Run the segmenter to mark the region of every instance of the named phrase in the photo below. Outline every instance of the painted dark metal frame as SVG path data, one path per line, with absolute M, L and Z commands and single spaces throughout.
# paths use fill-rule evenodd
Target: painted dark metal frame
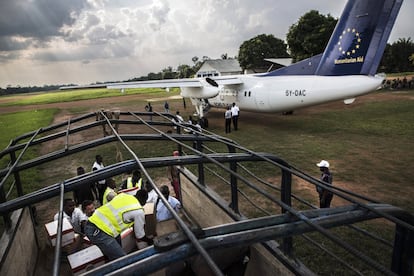
M 272 248 L 271 240 L 277 237 L 283 238 L 282 251 L 287 255 L 291 255 L 292 245 L 292 235 L 302 234 L 297 223 L 309 230 L 318 231 L 358 256 L 359 253 L 330 234 L 325 229 L 338 225 L 351 224 L 357 221 L 371 219 L 375 217 L 383 217 L 395 223 L 396 230 L 391 271 L 383 267 L 362 255 L 360 256 L 379 271 L 385 274 L 397 273 L 403 275 L 411 275 L 414 256 L 414 222 L 413 215 L 391 206 L 364 204 L 351 197 L 357 197 L 375 203 L 377 201 L 334 187 L 328 186 L 322 182 L 307 175 L 274 155 L 254 152 L 244 148 L 225 138 L 214 135 L 205 135 L 190 125 L 170 121 L 174 116 L 168 114 L 141 112 L 120 112 L 124 116 L 131 116 L 137 120 L 111 120 L 104 113 L 100 112 L 101 117 L 105 119 L 71 128 L 72 124 L 94 117 L 97 113 L 92 113 L 28 133 L 14 139 L 6 149 L 0 153 L 0 157 L 10 154 L 11 166 L 0 171 L 0 213 L 4 219 L 7 228 L 10 223 L 10 212 L 60 195 L 60 212 L 58 229 L 62 227 L 63 197 L 64 192 L 70 191 L 80 185 L 128 172 L 136 168 L 144 169 L 145 174 L 147 168 L 162 167 L 175 165 L 183 167 L 193 164 L 198 164 L 198 179 L 193 179 L 181 171 L 188 178 L 213 201 L 220 205 L 219 201 L 210 195 L 206 189 L 204 173 L 204 164 L 211 162 L 230 172 L 231 201 L 230 206 L 220 206 L 225 210 L 236 220 L 246 219 L 246 221 L 215 227 L 219 237 L 213 236 L 207 237 L 177 246 L 176 249 L 161 254 L 165 259 L 166 265 L 176 260 L 178 256 L 184 258 L 196 253 L 195 247 L 212 248 L 220 244 L 213 241 L 231 240 L 227 246 L 262 242 Z M 179 151 L 189 147 L 184 142 L 193 142 L 194 155 L 176 157 L 138 158 L 121 162 L 108 166 L 103 169 L 57 183 L 30 194 L 24 194 L 19 172 L 82 151 L 112 142 L 137 141 L 158 141 L 174 141 Z M 351 211 L 358 214 L 345 219 L 343 215 L 349 215 L 350 209 L 342 210 L 338 219 L 338 208 L 299 212 L 291 208 L 291 188 L 292 174 L 299 177 L 316 186 L 320 186 L 353 203 Z M 278 227 L 278 235 L 274 229 L 267 231 L 263 225 L 248 243 L 245 238 L 252 234 L 241 233 L 234 241 L 229 237 L 236 232 L 240 232 L 240 227 L 248 227 L 244 231 L 254 231 L 257 220 L 244 218 L 240 213 L 238 205 L 238 180 L 254 189 L 281 206 L 281 214 L 276 218 L 269 216 L 260 220 L 268 224 L 274 219 L 281 221 L 273 227 Z M 264 161 L 279 167 L 282 173 L 281 182 L 281 196 L 280 200 L 253 185 L 237 172 L 238 163 L 247 161 Z M 159 254 L 161 246 L 150 248 L 143 253 L 135 253 L 115 262 L 110 263 L 90 274 L 106 271 L 132 272 L 128 269 L 138 269 L 137 264 L 145 263 L 145 271 L 156 271 L 161 265 L 152 261 L 146 254 Z M 29 146 L 39 145 L 66 136 L 65 148 L 25 162 L 19 161 Z M 176 126 L 177 134 L 167 134 L 161 131 L 156 134 L 118 134 L 111 124 L 136 124 L 145 125 L 153 129 L 157 126 Z M 72 134 L 95 127 L 107 125 L 112 129 L 114 135 L 71 146 L 68 138 Z M 214 154 L 203 154 L 203 144 L 207 142 L 219 142 L 227 145 L 229 152 Z M 7 200 L 3 184 L 13 174 L 18 198 Z M 54 275 L 58 275 L 59 267 L 61 236 L 60 230 L 57 239 L 56 254 L 54 268 Z M 37 136 L 67 126 L 65 130 L 36 139 Z M 161 121 L 146 121 L 139 116 L 158 116 Z M 143 259 L 129 267 L 117 270 L 128 262 L 138 261 L 134 257 Z M 193 128 L 192 134 L 181 134 L 181 128 Z M 190 229 L 186 229 L 180 222 L 182 229 L 188 236 Z M 325 224 L 321 223 L 326 217 L 330 221 Z M 204 233 L 211 233 L 211 229 L 203 229 Z M 236 153 L 236 149 L 244 151 L 246 153 Z M 16 159 L 16 151 L 21 153 Z M 216 274 L 220 276 L 220 271 L 215 270 Z M 230 232 L 222 233 L 229 228 Z M 30 141 L 18 143 L 27 139 Z M 181 219 L 175 214 L 175 219 Z M 221 165 L 228 163 L 228 167 Z M 311 213 L 314 217 L 310 218 Z

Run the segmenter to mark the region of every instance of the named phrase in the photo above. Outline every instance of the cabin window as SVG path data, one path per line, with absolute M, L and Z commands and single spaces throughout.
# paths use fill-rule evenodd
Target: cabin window
M 250 98 L 251 94 L 251 91 L 249 91 L 248 95 Z

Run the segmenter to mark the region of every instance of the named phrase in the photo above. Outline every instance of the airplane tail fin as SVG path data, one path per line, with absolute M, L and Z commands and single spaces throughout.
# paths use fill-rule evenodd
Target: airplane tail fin
M 284 75 L 323 75 L 327 76 L 346 75 L 375 75 L 382 57 L 385 47 L 403 0 L 349 0 L 347 3 L 323 54 L 320 54 L 293 64 L 262 75 L 262 77 Z
M 332 76 L 339 75 L 375 75 L 380 62 L 390 34 L 403 0 L 349 0 L 346 5 L 326 48 L 316 69 L 315 74 Z

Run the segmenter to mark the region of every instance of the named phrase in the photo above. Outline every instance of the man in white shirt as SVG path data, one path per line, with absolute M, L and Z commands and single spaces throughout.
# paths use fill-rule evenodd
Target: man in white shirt
M 162 201 L 158 198 L 156 206 L 156 218 L 158 222 L 166 220 L 172 219 L 173 217 L 172 213 L 169 211 Z M 169 189 L 167 185 L 160 186 L 160 190 L 163 195 L 167 200 L 171 207 L 178 213 L 181 207 L 181 203 L 176 198 L 169 196 Z
M 157 202 L 158 196 L 157 194 L 148 180 L 147 180 L 145 184 L 145 188 L 148 193 L 148 198 L 146 202 L 149 203 L 153 203 L 155 204 Z
M 84 226 L 88 218 L 82 211 L 81 209 L 77 208 L 75 208 L 75 204 L 74 200 L 70 199 L 65 199 L 64 201 L 63 214 L 64 218 L 67 218 L 69 222 L 70 221 L 75 232 L 80 233 L 84 233 Z M 54 215 L 54 220 L 58 220 L 59 213 L 58 213 Z
M 232 118 L 234 129 L 235 130 L 237 131 L 238 129 L 238 119 L 240 111 L 238 106 L 234 103 L 233 102 L 231 109 Z
M 105 179 L 98 181 L 96 184 L 98 192 L 98 199 L 102 206 L 103 202 L 103 195 L 106 189 Z M 92 170 L 93 171 L 99 170 L 104 168 L 103 159 L 101 155 L 96 155 L 95 158 L 95 162 L 93 163 Z

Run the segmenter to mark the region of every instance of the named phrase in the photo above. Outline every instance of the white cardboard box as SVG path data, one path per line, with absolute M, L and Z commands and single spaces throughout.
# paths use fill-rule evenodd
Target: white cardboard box
M 63 218 L 62 233 L 62 247 L 70 244 L 74 242 L 75 234 L 72 226 L 70 222 L 65 218 Z M 58 226 L 58 221 L 52 221 L 52 222 L 45 224 L 45 226 L 51 245 L 54 246 L 56 245 L 57 230 Z
M 132 227 L 129 228 L 124 230 L 121 234 L 121 244 L 123 249 L 127 254 L 131 252 L 136 250 L 137 248 L 135 240 L 135 235 L 134 231 Z
M 145 216 L 145 230 L 146 236 L 150 237 L 152 236 L 156 236 L 156 226 L 157 222 L 156 219 L 155 208 L 154 203 L 147 203 L 142 207 L 144 208 Z
M 78 275 L 84 273 L 102 265 L 105 264 L 105 258 L 103 254 L 97 245 L 93 245 L 77 252 L 73 254 L 67 256 L 70 266 L 74 275 Z

